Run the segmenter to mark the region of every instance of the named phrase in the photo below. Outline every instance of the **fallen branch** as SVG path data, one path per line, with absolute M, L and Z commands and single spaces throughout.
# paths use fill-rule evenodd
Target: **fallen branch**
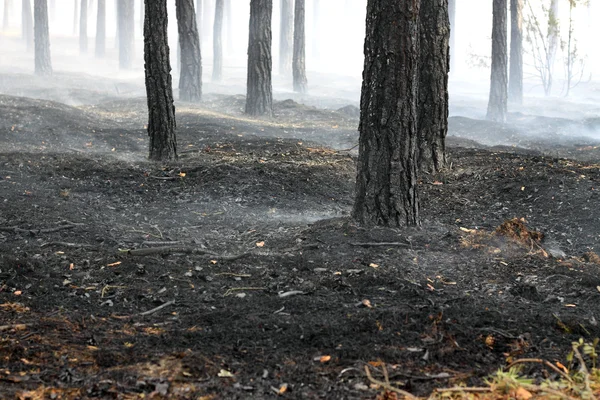
M 178 176 L 176 177 L 164 177 L 154 176 L 150 176 L 148 177 L 153 179 L 160 180 L 176 180 L 181 179 L 183 178 Z
M 92 248 L 97 249 L 97 247 L 93 245 L 87 244 L 74 243 L 64 242 L 47 242 L 49 243 L 45 243 L 40 246 L 41 248 L 58 246 L 58 247 L 79 248 Z
M 382 382 L 377 380 L 373 378 L 370 372 L 368 365 L 365 365 L 365 371 L 370 382 L 385 389 L 402 395 L 410 399 L 417 400 L 418 398 L 410 393 L 401 389 L 397 388 L 393 386 L 387 382 Z M 387 372 L 384 365 L 385 376 L 387 381 Z
M 406 243 L 396 242 L 371 242 L 367 243 L 351 243 L 352 246 L 361 247 L 411 247 L 411 245 Z
M 153 309 L 143 312 L 138 315 L 142 316 L 146 316 L 152 314 L 165 308 L 175 303 L 175 300 L 171 300 Z

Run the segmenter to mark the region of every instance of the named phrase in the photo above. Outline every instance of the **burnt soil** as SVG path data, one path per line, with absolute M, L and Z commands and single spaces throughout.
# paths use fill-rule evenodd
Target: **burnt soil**
M 363 372 L 366 364 L 384 362 L 398 387 L 423 396 L 435 388 L 459 384 L 480 385 L 485 376 L 519 357 L 564 360 L 572 341 L 600 337 L 600 268 L 593 254 L 600 234 L 600 153 L 594 143 L 557 143 L 550 148 L 534 141 L 520 147 L 487 147 L 471 140 L 483 132 L 497 138 L 499 128 L 482 121 L 452 118 L 451 129 L 467 131 L 474 137 L 449 137 L 451 167 L 441 175 L 421 177 L 422 227 L 399 229 L 361 227 L 350 219 L 355 174 L 357 109 L 322 110 L 288 101 L 277 102 L 275 119 L 248 119 L 241 112 L 244 97 L 209 95 L 203 105 L 177 104 L 180 160 L 163 165 L 146 161 L 145 102 L 143 98 L 105 99 L 96 94 L 94 102 L 73 107 L 50 101 L 2 95 L 0 107 L 0 398 L 42 398 L 200 398 L 205 399 L 288 398 L 371 399 L 377 396 Z M 525 219 L 510 225 L 524 233 L 531 228 L 544 234 L 520 241 L 495 229 L 512 218 Z M 525 371 L 537 378 L 548 374 L 539 365 L 527 365 Z M 373 374 L 381 378 L 381 369 L 372 367 Z

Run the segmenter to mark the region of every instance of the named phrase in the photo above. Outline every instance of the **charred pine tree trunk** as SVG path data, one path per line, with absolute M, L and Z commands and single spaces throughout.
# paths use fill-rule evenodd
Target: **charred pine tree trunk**
M 280 24 L 280 35 L 279 58 L 279 74 L 288 77 L 292 70 L 293 49 L 292 48 L 293 44 L 294 31 L 293 0 L 281 0 Z
M 150 139 L 149 158 L 156 161 L 177 159 L 177 155 L 175 110 L 172 89 L 172 82 L 167 31 L 168 24 L 167 9 L 167 0 L 145 0 L 144 44 L 145 78 L 149 116 L 148 125 L 148 134 Z
M 253 116 L 262 115 L 272 116 L 273 112 L 272 101 L 272 82 L 271 78 L 272 66 L 271 50 L 272 36 L 271 28 L 272 8 L 272 0 L 251 0 L 250 7 L 249 41 L 248 50 L 247 93 L 245 112 Z
M 4 0 L 3 22 L 3 30 L 7 30 L 9 28 L 10 18 L 10 12 L 12 8 L 12 1 L 10 0 Z
M 179 81 L 179 97 L 181 101 L 198 102 L 201 100 L 202 92 L 202 75 L 201 52 L 193 0 L 176 0 L 178 28 L 181 53 L 180 80 Z
M 223 57 L 223 42 L 222 38 L 223 34 L 224 5 L 224 0 L 216 0 L 215 7 L 215 16 L 213 28 L 213 68 L 212 79 L 214 82 L 218 82 L 222 80 Z
M 95 43 L 95 53 L 96 57 L 101 58 L 105 57 L 106 43 L 106 0 L 98 0 L 96 32 Z
M 27 47 L 27 51 L 32 51 L 34 48 L 34 25 L 32 16 L 32 12 L 30 0 L 22 0 L 22 37 L 25 42 Z
M 121 69 L 131 69 L 132 67 L 134 54 L 134 5 L 133 0 L 118 0 L 118 7 L 117 12 L 119 50 L 119 64 Z
M 448 12 L 450 28 L 450 44 L 449 42 L 450 50 L 450 71 L 456 71 L 456 62 L 457 58 L 455 41 L 456 35 L 456 0 L 448 0 Z
M 420 21 L 420 48 L 419 117 L 418 122 L 419 136 L 419 160 L 421 169 L 430 172 L 436 172 L 443 168 L 446 163 L 445 139 L 448 131 L 448 79 L 450 54 L 450 25 L 448 11 L 448 0 L 421 0 Z
M 492 54 L 491 77 L 489 100 L 487 114 L 487 119 L 498 122 L 505 122 L 507 113 L 508 85 L 508 75 L 507 66 L 508 62 L 507 41 L 507 0 L 493 0 L 493 19 L 492 42 Z
M 80 53 L 87 53 L 88 49 L 87 23 L 88 21 L 88 0 L 81 0 L 80 13 L 80 22 L 79 37 L 79 41 Z
M 34 0 L 34 18 L 35 52 L 35 74 L 39 76 L 51 76 L 53 71 L 52 68 L 50 48 L 49 30 L 48 13 L 47 0 Z
M 293 84 L 295 92 L 303 93 L 307 92 L 306 60 L 305 53 L 305 0 L 295 0 L 294 23 L 293 61 Z
M 510 102 L 517 104 L 522 104 L 523 100 L 523 18 L 522 14 L 523 4 L 523 0 L 510 0 L 511 8 L 511 30 L 510 53 L 510 64 L 509 81 L 508 98 Z
M 367 7 L 364 71 L 361 99 L 361 108 L 358 168 L 353 216 L 359 223 L 389 226 L 419 225 L 419 209 L 417 189 L 418 152 L 417 145 L 418 134 L 419 38 L 418 20 L 420 0 L 369 0 Z

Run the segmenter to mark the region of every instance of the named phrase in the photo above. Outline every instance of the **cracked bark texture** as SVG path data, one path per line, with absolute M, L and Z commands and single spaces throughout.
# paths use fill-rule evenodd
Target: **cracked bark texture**
M 51 58 L 49 32 L 48 13 L 47 0 L 34 0 L 34 25 L 35 47 L 35 74 L 39 76 L 50 76 L 53 72 Z
M 293 63 L 293 83 L 294 91 L 300 93 L 307 93 L 307 87 L 306 65 L 305 48 L 305 0 L 295 0 L 294 21 Z
M 131 69 L 132 67 L 134 55 L 134 4 L 133 0 L 117 0 L 118 2 L 117 12 L 118 24 L 119 61 L 119 65 L 121 69 Z
M 222 80 L 223 57 L 223 31 L 224 9 L 224 0 L 216 0 L 215 7 L 215 18 L 213 26 L 213 68 L 212 79 L 214 82 L 218 82 Z
M 281 7 L 280 14 L 280 35 L 279 58 L 279 74 L 288 77 L 292 71 L 293 46 L 294 26 L 293 0 L 281 0 L 280 7 Z
M 432 172 L 438 171 L 444 167 L 446 163 L 445 139 L 448 131 L 448 76 L 450 65 L 450 26 L 448 10 L 448 0 L 421 0 L 420 21 L 419 114 L 418 124 L 419 134 L 419 161 L 421 170 Z
M 523 18 L 522 14 L 523 4 L 523 0 L 510 0 L 511 16 L 511 30 L 510 53 L 510 64 L 509 79 L 508 98 L 511 103 L 522 104 L 523 100 Z
M 501 122 L 505 122 L 507 113 L 508 87 L 508 75 L 507 66 L 508 62 L 507 41 L 507 0 L 493 0 L 493 17 L 492 40 L 492 52 L 491 75 L 489 98 L 487 113 L 487 119 L 492 121 Z
M 181 101 L 196 102 L 200 102 L 202 95 L 202 74 L 201 53 L 199 37 L 196 21 L 196 16 L 194 8 L 193 0 L 176 0 L 176 11 L 178 24 L 180 55 L 181 53 L 179 88 L 179 97 Z
M 358 168 L 353 216 L 358 222 L 368 225 L 398 226 L 419 224 L 419 209 L 417 189 L 417 137 L 419 66 L 419 32 L 418 25 L 420 0 L 369 0 L 367 7 L 364 71 L 362 87 Z
M 247 94 L 245 112 L 250 115 L 257 116 L 261 115 L 272 116 L 273 112 L 272 99 L 272 79 L 271 75 L 272 69 L 271 44 L 272 40 L 271 24 L 272 12 L 272 0 L 251 0 L 250 7 L 249 42 L 248 49 Z
M 172 89 L 172 82 L 167 31 L 168 22 L 167 13 L 167 0 L 145 0 L 144 43 L 145 77 L 149 117 L 148 124 L 148 134 L 150 139 L 149 156 L 150 160 L 172 160 L 177 158 L 177 154 L 175 110 Z

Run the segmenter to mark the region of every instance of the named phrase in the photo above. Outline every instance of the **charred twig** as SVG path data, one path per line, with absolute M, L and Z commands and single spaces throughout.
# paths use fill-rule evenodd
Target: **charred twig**
M 398 242 L 369 242 L 367 243 L 351 243 L 352 246 L 359 247 L 410 247 L 410 244 Z
M 40 229 L 26 229 L 20 228 L 16 226 L 12 227 L 0 227 L 0 231 L 19 233 L 25 233 L 29 234 L 34 235 L 45 233 L 51 233 L 63 230 L 75 229 L 74 228 L 80 225 L 78 224 L 70 224 L 68 225 L 63 225 L 56 227 L 52 228 Z
M 126 253 L 131 256 L 167 255 L 176 253 L 208 255 L 218 260 L 231 261 L 239 259 L 244 257 L 253 255 L 260 256 L 280 256 L 288 253 L 300 251 L 308 249 L 318 248 L 318 245 L 314 244 L 308 244 L 310 245 L 299 246 L 295 246 L 291 248 L 285 249 L 280 252 L 274 252 L 262 250 L 257 250 L 236 254 L 219 254 L 208 250 L 195 247 L 183 246 L 168 246 L 133 249 L 120 250 L 121 253 Z
M 267 290 L 267 288 L 263 287 L 239 287 L 237 288 L 231 288 L 226 291 L 223 296 L 226 297 L 232 294 L 237 291 L 252 291 Z
M 156 312 L 171 305 L 175 303 L 175 300 L 171 300 L 163 304 L 162 305 L 147 311 L 143 312 L 138 315 L 142 316 L 146 316 Z
M 374 379 L 371 374 L 368 365 L 365 365 L 365 371 L 370 382 L 382 388 L 402 395 L 410 399 L 417 400 L 418 398 L 410 393 L 401 389 L 397 388 L 393 386 L 389 382 L 384 382 Z M 385 366 L 384 367 L 385 380 L 389 380 Z
M 183 178 L 179 176 L 173 177 L 166 177 L 152 176 L 148 176 L 148 178 L 159 180 L 163 180 L 167 181 L 170 180 L 176 180 L 181 179 Z
M 97 247 L 93 245 L 87 244 L 74 243 L 64 242 L 49 242 L 41 245 L 42 248 L 47 247 L 55 246 L 59 247 L 78 248 L 92 248 L 97 249 Z

